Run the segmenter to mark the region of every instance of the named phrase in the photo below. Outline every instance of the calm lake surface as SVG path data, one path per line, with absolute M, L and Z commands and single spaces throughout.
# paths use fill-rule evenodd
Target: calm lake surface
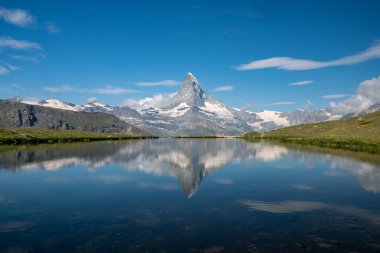
M 157 139 L 152 140 L 32 146 L 28 147 L 0 147 L 0 252 L 14 253 L 33 252 L 202 252 L 206 253 L 233 252 L 380 252 L 380 158 L 372 155 L 353 156 L 350 152 L 342 152 L 296 146 L 288 147 L 265 143 L 250 143 L 235 139 Z

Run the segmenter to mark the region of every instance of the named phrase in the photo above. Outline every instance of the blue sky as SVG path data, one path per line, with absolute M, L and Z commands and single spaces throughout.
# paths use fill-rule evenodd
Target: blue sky
M 313 103 L 315 109 L 326 107 L 330 102 L 339 102 L 356 93 L 357 87 L 362 81 L 378 77 L 380 73 L 380 1 L 251 1 L 125 1 L 117 0 L 102 1 L 88 0 L 58 1 L 2 0 L 0 6 L 0 98 L 8 98 L 16 95 L 28 99 L 40 99 L 55 98 L 74 103 L 85 104 L 88 98 L 95 97 L 100 102 L 121 106 L 126 99 L 137 99 L 176 92 L 187 71 L 192 72 L 199 80 L 203 89 L 233 107 L 247 106 L 251 110 L 266 109 L 284 111 L 304 107 L 309 100 Z

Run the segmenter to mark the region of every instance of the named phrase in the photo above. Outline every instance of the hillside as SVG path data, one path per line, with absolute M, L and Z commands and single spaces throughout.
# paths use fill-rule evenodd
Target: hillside
M 145 132 L 123 121 L 112 115 L 103 113 L 97 113 L 79 112 L 52 108 L 35 105 L 31 105 L 18 102 L 0 100 L 0 128 L 41 128 L 52 129 L 75 130 L 98 133 L 119 133 L 131 135 L 146 135 Z
M 375 153 L 380 153 L 380 111 L 355 117 L 340 120 L 292 126 L 268 132 L 262 134 L 255 132 L 245 134 L 244 138 L 249 139 L 274 139 L 285 142 L 291 142 L 305 144 L 310 144 L 322 146 L 364 151 Z

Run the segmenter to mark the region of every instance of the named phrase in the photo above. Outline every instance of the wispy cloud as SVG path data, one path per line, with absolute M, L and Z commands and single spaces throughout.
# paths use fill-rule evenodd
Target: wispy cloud
M 326 95 L 322 96 L 322 98 L 327 99 L 337 99 L 347 97 L 351 95 L 345 94 L 329 94 L 331 95 Z
M 8 48 L 16 50 L 31 50 L 35 49 L 39 50 L 42 49 L 40 45 L 38 43 L 21 40 L 17 40 L 10 37 L 6 37 L 2 36 L 4 37 L 0 37 L 0 50 L 6 48 Z
M 161 80 L 163 81 L 149 82 L 136 82 L 135 84 L 142 87 L 159 86 L 175 86 L 180 84 L 182 82 L 180 82 L 176 80 Z
M 125 99 L 122 105 L 124 106 L 128 106 L 135 109 L 139 110 L 146 109 L 151 107 L 156 108 L 162 108 L 167 106 L 171 104 L 172 99 L 176 93 L 173 93 L 169 94 L 161 94 L 155 95 L 152 97 L 148 97 L 141 99 Z
M 74 91 L 75 88 L 71 86 L 67 85 L 63 85 L 61 86 L 52 86 L 44 87 L 43 90 L 50 92 L 57 93 L 61 93 Z
M 9 73 L 11 71 L 19 70 L 20 68 L 16 66 L 3 61 L 1 62 L 0 63 L 0 75 L 5 75 Z
M 10 9 L 2 7 L 0 7 L 0 19 L 2 19 L 6 22 L 20 27 L 29 27 L 35 25 L 36 21 L 36 18 L 29 13 L 28 11 L 20 9 Z
M 107 85 L 107 86 L 100 88 L 86 89 L 88 88 L 79 88 L 68 85 L 64 85 L 60 86 L 47 86 L 43 88 L 43 90 L 54 93 L 70 92 L 83 93 L 91 93 L 100 94 L 113 95 L 128 94 L 136 92 L 135 90 L 128 89 L 117 87 Z
M 347 65 L 351 65 L 371 60 L 372 59 L 380 58 L 380 42 L 376 42 L 375 44 L 364 51 L 355 55 L 348 56 L 333 60 L 329 61 L 316 61 L 312 60 L 298 59 L 287 57 L 275 57 L 261 60 L 253 61 L 249 63 L 238 66 L 236 67 L 237 71 L 260 69 L 274 68 L 278 69 L 291 71 L 294 70 L 309 70 L 323 68 L 327 67 Z
M 138 86 L 144 87 L 155 86 L 175 86 L 181 84 L 181 82 L 176 80 L 161 80 L 163 81 L 153 82 L 136 82 L 135 84 Z
M 110 86 L 108 85 L 103 88 L 89 89 L 85 91 L 88 91 L 89 93 L 106 94 L 113 95 L 124 94 L 128 94 L 136 92 L 137 91 L 129 89 L 123 88 Z
M 314 81 L 310 80 L 306 80 L 304 81 L 294 82 L 289 84 L 289 86 L 301 86 L 308 85 L 314 83 Z
M 6 85 L 0 85 L 0 90 L 1 92 L 5 92 L 11 94 L 11 95 L 18 94 L 27 90 L 23 87 L 17 84 L 8 84 Z
M 9 70 L 5 67 L 0 65 L 0 75 L 5 75 L 9 73 Z
M 221 86 L 213 89 L 213 91 L 220 92 L 222 92 L 234 90 L 234 86 L 229 86 L 229 85 L 227 86 Z
M 48 31 L 48 32 L 53 33 L 59 33 L 61 32 L 59 28 L 55 25 L 56 24 L 52 22 L 48 22 L 46 25 L 46 27 Z
M 38 54 L 36 55 L 29 56 L 23 55 L 11 55 L 12 58 L 19 60 L 28 62 L 37 63 L 41 62 L 46 56 L 43 54 Z
M 264 105 L 271 106 L 277 106 L 288 105 L 292 105 L 297 103 L 295 102 L 285 101 L 283 102 L 277 102 L 273 103 L 267 104 Z
M 20 67 L 10 64 L 4 61 L 2 61 L 2 64 L 8 68 L 8 69 L 12 71 L 19 70 L 20 70 Z

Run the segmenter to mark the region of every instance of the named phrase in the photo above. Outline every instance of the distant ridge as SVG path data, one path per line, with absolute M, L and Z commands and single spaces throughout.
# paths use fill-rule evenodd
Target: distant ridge
M 0 100 L 0 127 L 3 128 L 28 127 L 33 127 L 53 129 L 78 130 L 97 133 L 120 133 L 134 135 L 147 135 L 147 133 L 123 121 L 112 115 L 103 113 L 91 113 L 80 111 L 75 111 L 51 108 L 38 105 L 34 105 L 22 103 L 15 100 L 11 101 L 7 100 Z

